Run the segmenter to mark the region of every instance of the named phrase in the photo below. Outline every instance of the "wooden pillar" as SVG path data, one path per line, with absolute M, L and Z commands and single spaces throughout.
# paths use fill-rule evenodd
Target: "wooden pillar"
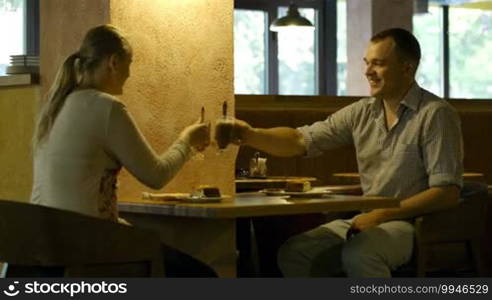
M 369 90 L 367 82 L 364 75 L 365 66 L 363 60 L 366 48 L 371 37 L 382 30 L 394 27 L 399 27 L 412 31 L 413 0 L 347 0 L 347 57 L 348 61 L 347 68 L 347 95 L 356 96 L 363 96 L 368 95 Z

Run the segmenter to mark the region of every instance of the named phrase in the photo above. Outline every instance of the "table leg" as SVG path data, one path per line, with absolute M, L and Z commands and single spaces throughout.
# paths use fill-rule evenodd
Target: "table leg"
M 252 226 L 252 218 L 236 218 L 236 238 L 237 248 L 239 252 L 238 265 L 238 277 L 258 277 L 259 273 L 258 268 L 258 258 L 256 246 L 256 240 Z
M 235 219 L 219 219 L 163 216 L 146 214 L 124 213 L 120 213 L 122 217 L 137 227 L 150 229 L 159 233 L 162 242 L 168 245 L 186 253 L 207 264 L 212 267 L 219 277 L 237 277 L 236 263 L 237 259 L 236 242 L 236 223 Z

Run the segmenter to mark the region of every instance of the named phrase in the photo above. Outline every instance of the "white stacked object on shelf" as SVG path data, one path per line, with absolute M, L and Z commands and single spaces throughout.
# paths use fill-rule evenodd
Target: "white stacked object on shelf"
M 10 65 L 7 67 L 6 72 L 8 74 L 24 74 L 28 73 L 33 74 L 39 74 L 39 56 L 29 55 L 10 55 Z

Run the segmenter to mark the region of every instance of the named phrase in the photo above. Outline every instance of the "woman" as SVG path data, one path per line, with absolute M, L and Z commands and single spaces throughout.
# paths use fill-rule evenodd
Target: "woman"
M 193 148 L 202 152 L 210 143 L 209 126 L 203 123 L 196 123 L 184 129 L 177 140 L 160 156 L 156 155 L 140 132 L 126 108 L 114 95 L 121 94 L 126 80 L 129 76 L 132 59 L 132 48 L 124 36 L 113 25 L 101 25 L 88 31 L 79 50 L 67 58 L 59 72 L 40 114 L 34 138 L 35 149 L 34 158 L 34 184 L 31 202 L 86 214 L 118 222 L 118 215 L 116 199 L 116 185 L 118 172 L 124 167 L 142 183 L 154 189 L 159 189 L 173 178 L 190 156 Z M 167 275 L 174 276 L 213 276 L 213 272 L 204 266 L 193 267 L 199 263 L 190 257 L 168 248 L 165 254 Z M 181 273 L 176 268 L 189 272 L 202 268 L 195 274 Z

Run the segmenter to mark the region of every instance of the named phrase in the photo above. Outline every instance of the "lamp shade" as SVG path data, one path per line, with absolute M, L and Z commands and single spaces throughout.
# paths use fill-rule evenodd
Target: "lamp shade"
M 313 24 L 307 19 L 301 16 L 296 5 L 293 3 L 289 5 L 288 11 L 286 16 L 274 20 L 270 26 L 270 30 L 277 32 L 286 29 L 296 28 L 297 29 L 302 28 L 314 30 Z

